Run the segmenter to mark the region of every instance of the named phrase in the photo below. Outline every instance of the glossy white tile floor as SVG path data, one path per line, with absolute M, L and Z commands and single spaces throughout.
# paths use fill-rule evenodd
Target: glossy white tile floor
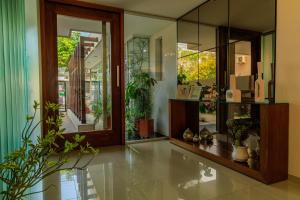
M 290 181 L 283 182 L 268 186 L 196 155 L 182 149 L 171 144 L 167 141 L 153 142 L 127 145 L 127 147 L 116 147 L 102 148 L 100 153 L 89 166 L 85 171 L 79 171 L 63 172 L 50 178 L 45 185 L 53 184 L 57 186 L 48 190 L 45 194 L 46 200 L 53 200 L 57 199 L 68 200 L 139 200 L 240 200 L 300 200 L 300 185 Z

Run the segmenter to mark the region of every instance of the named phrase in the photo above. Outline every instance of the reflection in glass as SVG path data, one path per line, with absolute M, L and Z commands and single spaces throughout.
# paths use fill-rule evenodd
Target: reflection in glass
M 111 111 L 112 107 L 111 100 L 111 46 L 110 23 L 105 22 L 78 18 L 58 15 L 57 20 L 57 30 L 58 74 L 59 86 L 58 91 L 59 101 L 62 106 L 61 111 L 64 115 L 63 127 L 66 133 L 89 131 L 104 130 L 111 129 Z

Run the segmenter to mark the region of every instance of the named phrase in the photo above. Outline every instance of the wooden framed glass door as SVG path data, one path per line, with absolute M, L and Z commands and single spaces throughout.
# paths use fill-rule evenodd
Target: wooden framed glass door
M 63 114 L 63 128 L 65 128 L 65 138 L 67 139 L 75 133 L 80 133 L 86 136 L 86 141 L 94 146 L 115 145 L 124 144 L 124 133 L 122 124 L 123 112 L 122 108 L 124 97 L 122 92 L 123 88 L 123 44 L 122 40 L 123 34 L 123 10 L 114 9 L 85 3 L 73 3 L 57 0 L 44 0 L 41 6 L 42 44 L 42 73 L 43 103 L 48 101 L 58 103 L 64 102 L 64 108 L 59 111 Z

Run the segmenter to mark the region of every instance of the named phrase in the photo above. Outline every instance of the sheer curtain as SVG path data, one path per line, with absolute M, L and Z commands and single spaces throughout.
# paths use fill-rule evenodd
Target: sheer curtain
M 10 152 L 15 149 L 18 148 L 21 142 L 21 131 L 25 123 L 25 119 L 27 111 L 27 92 L 26 69 L 25 60 L 26 56 L 25 47 L 25 23 L 24 0 L 0 0 L 0 161 Z M 0 192 L 3 187 L 0 180 Z

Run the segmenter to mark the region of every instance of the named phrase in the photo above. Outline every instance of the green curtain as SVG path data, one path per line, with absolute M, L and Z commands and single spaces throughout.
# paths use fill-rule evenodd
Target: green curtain
M 0 161 L 10 152 L 19 147 L 21 142 L 21 131 L 25 123 L 25 118 L 27 111 L 27 107 L 28 103 L 27 96 L 26 66 L 25 61 L 26 56 L 25 47 L 25 19 L 24 0 L 0 0 Z M 0 191 L 4 187 L 0 181 Z

